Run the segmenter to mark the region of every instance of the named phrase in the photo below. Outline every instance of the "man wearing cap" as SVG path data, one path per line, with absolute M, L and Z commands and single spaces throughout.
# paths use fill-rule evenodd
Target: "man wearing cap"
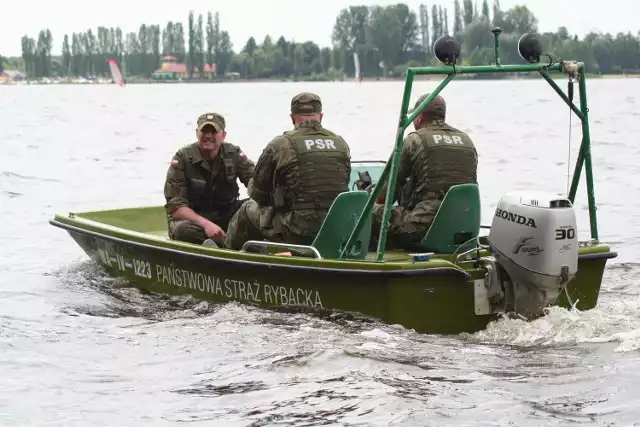
M 246 241 L 266 239 L 277 242 L 308 245 L 312 243 L 332 203 L 341 192 L 347 191 L 351 169 L 349 146 L 344 139 L 321 125 L 323 115 L 321 99 L 315 94 L 306 92 L 296 95 L 291 102 L 291 118 L 294 129 L 277 136 L 268 144 L 257 162 L 253 177 L 247 191 L 251 199 L 241 207 L 231 221 L 225 243 L 227 248 L 240 249 Z
M 446 104 L 442 96 L 436 96 L 413 123 L 415 130 L 405 137 L 401 153 L 393 202 L 398 202 L 398 206 L 393 206 L 390 213 L 387 245 L 388 249 L 411 249 L 411 245 L 421 241 L 431 224 L 447 190 L 454 185 L 469 183 L 477 183 L 477 168 L 478 158 L 476 149 L 470 137 L 465 133 L 446 124 Z M 372 247 L 377 245 L 377 239 L 383 216 L 386 191 L 384 189 L 373 208 L 373 224 Z M 410 114 L 431 94 L 425 94 L 418 99 Z
M 254 164 L 242 151 L 238 146 L 224 142 L 226 135 L 224 117 L 216 113 L 206 113 L 197 118 L 196 142 L 183 146 L 174 155 L 167 173 L 164 189 L 166 202 L 165 207 L 168 216 L 169 238 L 197 244 L 204 243 L 216 247 L 215 241 L 222 242 L 226 236 L 225 231 L 232 216 L 244 201 L 239 199 L 238 179 L 247 187 L 254 171 Z

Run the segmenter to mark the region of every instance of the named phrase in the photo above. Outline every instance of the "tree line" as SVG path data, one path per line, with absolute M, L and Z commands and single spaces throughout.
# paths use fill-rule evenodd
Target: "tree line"
M 120 28 L 98 27 L 95 33 L 91 29 L 80 33 L 64 34 L 61 56 L 52 57 L 53 39 L 49 29 L 40 30 L 37 41 L 26 35 L 22 38 L 22 56 L 23 68 L 31 78 L 59 76 L 109 76 L 108 59 L 117 59 L 125 75 L 148 77 L 161 66 L 162 57 L 169 55 L 187 65 L 188 78 L 192 78 L 194 69 L 202 70 L 205 64 L 216 64 L 216 78 L 223 78 L 228 73 L 236 73 L 247 79 L 270 78 L 290 78 L 311 80 L 340 79 L 347 75 L 354 76 L 354 53 L 358 54 L 361 77 L 402 76 L 407 67 L 437 64 L 432 51 L 432 43 L 442 35 L 451 35 L 461 43 L 461 63 L 468 65 L 491 64 L 494 59 L 492 27 L 502 27 L 501 44 L 502 63 L 523 63 L 517 52 L 517 42 L 521 34 L 538 30 L 538 19 L 525 5 L 519 5 L 503 11 L 498 0 L 489 6 L 488 0 L 483 0 L 478 11 L 477 2 L 470 0 L 453 0 L 453 10 L 440 6 L 422 4 L 416 12 L 403 3 L 387 6 L 351 6 L 342 10 L 337 17 L 332 32 L 332 47 L 321 47 L 313 41 L 298 42 L 280 37 L 274 42 L 269 35 L 260 44 L 251 36 L 239 51 L 235 51 L 228 32 L 221 28 L 219 13 L 207 13 L 205 25 L 204 15 L 190 12 L 186 32 L 181 22 L 169 22 L 162 28 L 156 24 L 142 24 L 137 32 L 124 33 Z M 583 61 L 588 73 L 610 74 L 615 73 L 638 73 L 640 69 L 640 35 L 628 32 L 615 34 L 589 33 L 582 39 L 570 34 L 567 28 L 561 26 L 557 31 L 539 34 L 544 50 L 553 56 Z

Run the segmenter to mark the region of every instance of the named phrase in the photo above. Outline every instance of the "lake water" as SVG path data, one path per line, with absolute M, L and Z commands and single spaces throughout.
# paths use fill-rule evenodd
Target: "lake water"
M 208 111 L 221 112 L 227 120 L 228 141 L 239 145 L 255 161 L 272 137 L 292 127 L 287 113 L 292 95 L 311 90 L 323 97 L 326 125 L 350 142 L 353 159 L 387 159 L 393 143 L 403 88 L 403 82 L 325 83 L 241 83 L 223 84 L 51 86 L 0 87 L 0 216 L 0 424 L 4 426 L 162 426 L 175 424 L 241 426 L 286 425 L 561 425 L 640 425 L 640 390 L 636 385 L 640 380 L 640 265 L 636 260 L 640 230 L 640 144 L 640 79 L 588 80 L 600 238 L 620 254 L 609 263 L 598 308 L 585 313 L 555 309 L 546 317 L 530 323 L 502 321 L 477 334 L 454 336 L 421 335 L 397 326 L 344 320 L 332 322 L 305 315 L 285 315 L 234 304 L 212 305 L 195 300 L 142 295 L 135 289 L 120 289 L 94 265 L 66 233 L 48 224 L 55 212 L 163 204 L 163 183 L 172 155 L 181 145 L 194 141 L 196 116 Z M 570 129 L 568 109 L 544 80 L 528 81 L 454 81 L 442 92 L 448 103 L 448 123 L 467 131 L 477 144 L 484 224 L 490 223 L 493 208 L 504 191 L 528 189 L 567 192 L 567 160 L 573 169 L 580 141 L 580 122 L 574 117 Z M 580 238 L 589 237 L 585 185 L 582 179 L 577 196 Z M 416 82 L 411 102 L 437 85 L 435 81 Z

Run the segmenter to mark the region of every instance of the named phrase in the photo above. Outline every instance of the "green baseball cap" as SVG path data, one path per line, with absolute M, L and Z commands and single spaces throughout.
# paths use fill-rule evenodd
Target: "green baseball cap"
M 292 98 L 291 105 L 291 113 L 304 115 L 307 114 L 316 114 L 322 112 L 322 105 L 321 100 L 319 96 L 315 94 L 307 92 L 303 92 L 298 94 Z
M 217 113 L 205 113 L 198 117 L 197 122 L 197 128 L 200 132 L 204 126 L 209 125 L 213 126 L 216 130 L 218 132 L 224 131 L 226 125 L 225 120 L 223 116 Z
M 422 112 L 432 113 L 431 114 L 444 117 L 446 114 L 446 104 L 444 99 L 439 95 L 437 95 Z M 427 93 L 418 98 L 413 108 L 408 111 L 409 114 L 413 113 L 420 105 L 420 104 L 426 100 L 430 93 Z

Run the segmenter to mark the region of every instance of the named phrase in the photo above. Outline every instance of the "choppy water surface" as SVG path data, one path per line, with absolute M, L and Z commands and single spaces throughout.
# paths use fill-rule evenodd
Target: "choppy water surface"
M 600 237 L 620 253 L 607 270 L 598 308 L 585 313 L 557 309 L 536 322 L 502 321 L 477 334 L 445 337 L 418 334 L 397 326 L 363 322 L 344 317 L 324 319 L 303 315 L 286 315 L 234 304 L 212 305 L 186 298 L 144 295 L 109 278 L 87 258 L 66 233 L 47 224 L 55 212 L 163 203 L 162 186 L 169 162 L 176 148 L 193 140 L 196 116 L 211 109 L 226 115 L 229 141 L 240 145 L 255 160 L 271 137 L 291 127 L 287 112 L 291 96 L 302 90 L 316 91 L 324 99 L 325 125 L 346 137 L 355 159 L 386 159 L 392 146 L 403 83 L 290 83 L 191 85 L 0 87 L 0 212 L 3 226 L 0 230 L 0 425 L 159 426 L 181 423 L 234 426 L 291 425 L 563 425 L 639 425 L 640 378 L 640 265 L 636 261 L 640 223 L 639 185 L 640 155 L 636 136 L 640 131 L 640 79 L 589 81 L 594 161 Z M 470 133 L 479 148 L 483 222 L 487 223 L 501 194 L 514 188 L 566 192 L 568 159 L 573 168 L 581 130 L 574 117 L 569 150 L 569 113 L 546 82 L 460 82 L 451 83 L 443 93 L 449 104 L 449 123 Z M 580 237 L 589 237 L 584 180 L 578 194 Z M 415 83 L 412 99 L 436 86 L 434 82 Z

